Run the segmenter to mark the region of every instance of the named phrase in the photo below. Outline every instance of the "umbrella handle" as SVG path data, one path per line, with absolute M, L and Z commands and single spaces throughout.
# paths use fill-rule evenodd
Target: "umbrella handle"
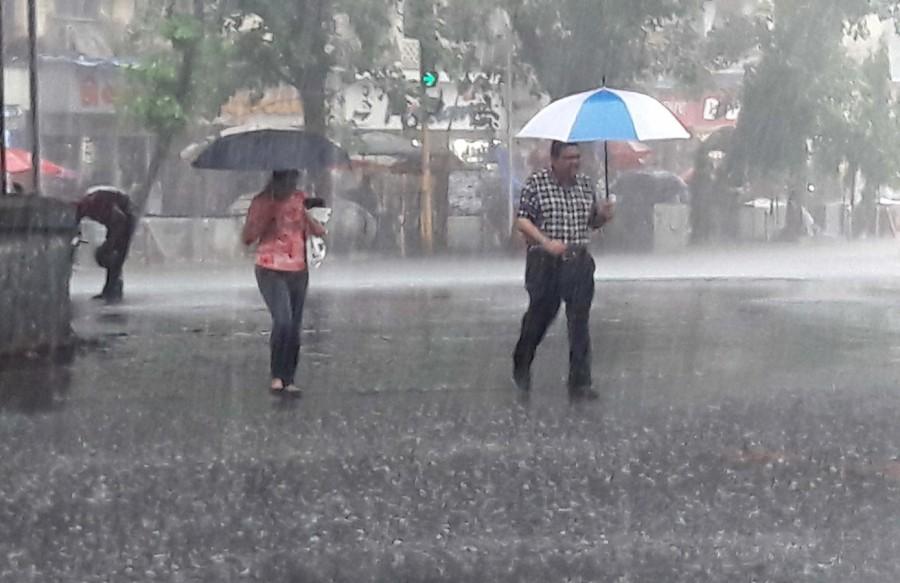
M 609 162 L 608 141 L 604 140 L 604 171 L 605 191 L 605 195 L 607 202 L 610 198 L 609 179 Z

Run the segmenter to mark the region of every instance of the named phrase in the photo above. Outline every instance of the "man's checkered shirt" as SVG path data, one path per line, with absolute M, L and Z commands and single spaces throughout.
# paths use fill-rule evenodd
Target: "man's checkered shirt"
M 568 245 L 586 245 L 590 243 L 591 230 L 590 226 L 595 204 L 595 191 L 588 176 L 578 175 L 575 184 L 569 187 L 562 186 L 548 168 L 531 175 L 522 190 L 518 213 L 518 217 L 530 219 L 547 237 L 561 241 Z

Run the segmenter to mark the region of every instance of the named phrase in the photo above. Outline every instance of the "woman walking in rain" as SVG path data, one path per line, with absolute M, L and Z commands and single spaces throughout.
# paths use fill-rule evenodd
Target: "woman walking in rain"
M 271 390 L 276 393 L 298 394 L 300 390 L 294 382 L 299 358 L 303 310 L 309 279 L 306 257 L 306 241 L 308 235 L 325 236 L 325 228 L 307 215 L 305 206 L 306 194 L 297 189 L 298 170 L 280 170 L 274 172 L 268 186 L 252 200 L 242 235 L 243 242 L 247 245 L 257 244 L 255 270 L 258 286 L 272 317 L 272 328 L 270 341 L 271 355 Z

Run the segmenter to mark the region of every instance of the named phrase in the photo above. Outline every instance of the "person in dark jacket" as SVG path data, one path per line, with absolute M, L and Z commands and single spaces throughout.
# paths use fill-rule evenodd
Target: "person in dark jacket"
M 136 218 L 130 199 L 123 191 L 111 186 L 97 186 L 89 189 L 86 193 L 76 204 L 76 214 L 78 223 L 85 218 L 91 219 L 107 227 L 107 234 L 104 243 L 98 247 L 95 253 L 96 263 L 107 270 L 106 282 L 100 294 L 93 298 L 113 302 L 121 301 L 123 294 L 123 283 L 122 272 L 136 223 Z

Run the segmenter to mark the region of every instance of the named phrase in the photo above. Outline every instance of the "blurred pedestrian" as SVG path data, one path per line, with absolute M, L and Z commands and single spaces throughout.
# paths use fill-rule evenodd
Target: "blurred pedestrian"
M 110 186 L 97 186 L 88 189 L 85 195 L 76 202 L 76 217 L 79 224 L 83 218 L 93 219 L 107 228 L 106 240 L 96 249 L 95 256 L 96 263 L 107 270 L 106 280 L 102 292 L 92 298 L 110 303 L 119 302 L 123 297 L 123 268 L 137 221 L 130 198 L 120 189 Z
M 592 229 L 599 228 L 614 217 L 611 202 L 598 203 L 592 181 L 580 172 L 581 154 L 577 144 L 553 142 L 550 153 L 550 167 L 533 173 L 523 188 L 516 225 L 528 242 L 525 281 L 530 300 L 528 309 L 523 318 L 521 333 L 513 355 L 513 380 L 518 388 L 527 392 L 531 386 L 531 366 L 537 347 L 565 301 L 570 351 L 568 386 L 571 398 L 595 399 L 598 395 L 591 387 L 591 349 L 589 333 L 589 316 L 593 298 L 595 263 L 588 250 Z
M 258 286 L 272 317 L 270 372 L 272 392 L 298 394 L 300 390 L 295 383 L 295 376 L 299 358 L 303 309 L 309 281 L 308 268 L 306 261 L 306 242 L 309 235 L 323 237 L 326 233 L 324 227 L 308 216 L 305 206 L 306 194 L 296 188 L 300 172 L 290 170 L 273 172 L 270 182 L 251 202 L 242 236 L 245 245 L 257 244 L 255 270 Z

